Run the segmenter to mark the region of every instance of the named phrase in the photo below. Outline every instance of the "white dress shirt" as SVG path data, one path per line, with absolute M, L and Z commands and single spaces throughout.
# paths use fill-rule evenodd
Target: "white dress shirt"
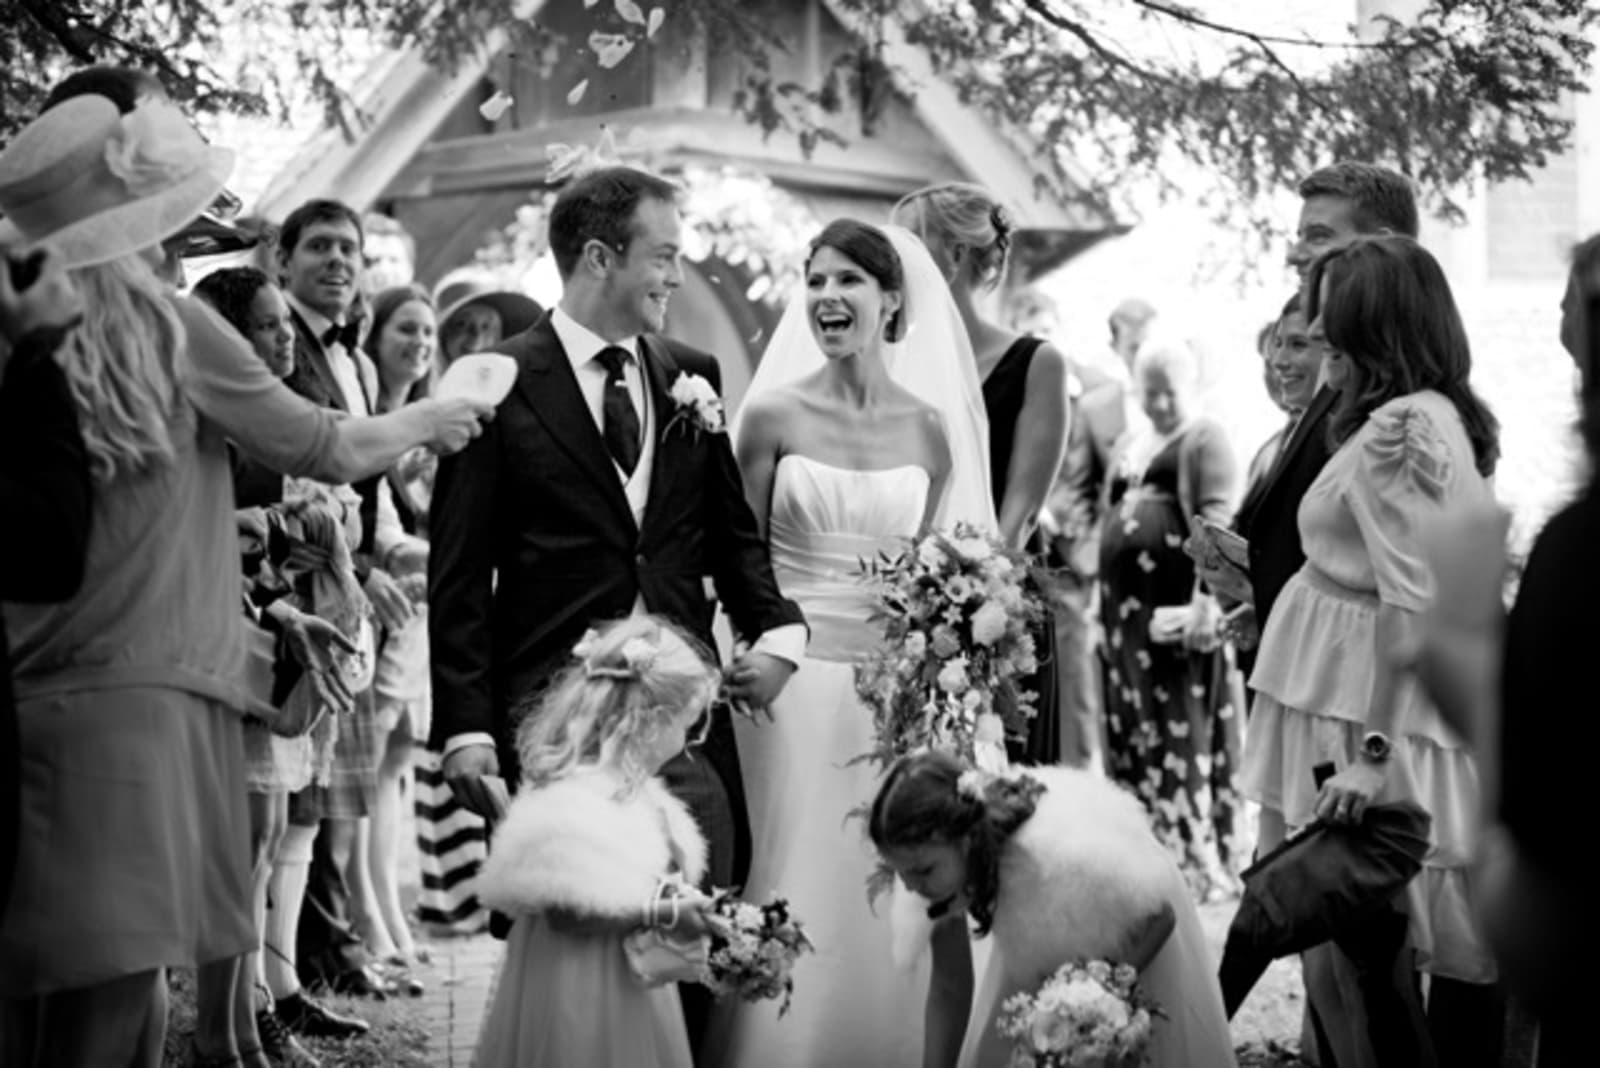
M 604 348 L 620 347 L 632 355 L 623 365 L 623 377 L 639 418 L 641 433 L 641 453 L 631 477 L 613 463 L 637 525 L 642 525 L 655 458 L 655 417 L 650 391 L 646 385 L 638 336 L 610 343 L 571 317 L 559 304 L 551 315 L 552 326 L 568 358 L 591 418 L 604 435 L 603 402 L 608 373 L 597 357 Z M 785 624 L 759 635 L 751 651 L 771 655 L 797 666 L 804 655 L 808 634 L 804 624 Z M 467 745 L 494 745 L 492 737 L 485 732 L 469 732 L 448 738 L 443 749 L 446 756 Z M 641 593 L 634 602 L 633 615 L 644 615 L 647 611 Z
M 320 340 L 329 328 L 338 325 L 321 313 L 298 300 L 293 294 L 285 292 L 286 301 L 300 316 L 312 334 L 312 339 L 321 350 L 333 375 L 348 412 L 352 417 L 363 417 L 372 415 L 368 389 L 377 390 L 376 370 L 369 359 L 362 354 L 363 364 L 338 341 L 326 345 Z M 409 540 L 395 507 L 389 482 L 385 477 L 377 483 L 376 515 L 373 536 L 373 556 L 380 564 L 388 559 L 391 552 Z M 363 383 L 363 371 L 367 372 L 367 383 Z

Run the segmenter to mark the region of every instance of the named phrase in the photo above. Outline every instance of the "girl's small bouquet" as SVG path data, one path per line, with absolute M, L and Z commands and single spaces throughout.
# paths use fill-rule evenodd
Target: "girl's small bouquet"
M 1004 736 L 1023 736 L 1037 697 L 1018 682 L 1038 669 L 1033 633 L 1045 613 L 1025 555 L 1005 547 L 975 527 L 960 523 L 950 532 L 934 532 L 910 543 L 902 553 L 861 563 L 865 580 L 874 585 L 877 604 L 873 617 L 884 625 L 885 642 L 856 668 L 856 691 L 874 716 L 876 747 L 870 757 L 886 766 L 902 755 L 926 747 L 943 749 L 970 763 L 984 765 L 1003 750 Z
M 1096 961 L 1068 963 L 1060 968 L 1033 994 L 1018 994 L 1004 1001 L 996 1026 L 1001 1034 L 1015 1041 L 1008 1068 L 1132 1068 L 1145 1062 L 1155 1016 L 1164 1015 L 1138 988 L 1136 971 L 1128 965 Z
M 735 995 L 746 1001 L 782 998 L 778 1015 L 786 1013 L 793 995 L 793 967 L 799 956 L 813 949 L 799 921 L 793 916 L 785 900 L 777 897 L 762 907 L 741 900 L 726 890 L 716 896 L 713 913 L 723 921 L 723 930 L 712 933 L 705 984 L 718 998 Z

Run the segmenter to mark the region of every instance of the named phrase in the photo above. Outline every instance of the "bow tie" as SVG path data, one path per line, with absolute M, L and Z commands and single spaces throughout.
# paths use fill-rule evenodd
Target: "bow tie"
M 360 328 L 359 323 L 354 322 L 342 325 L 335 324 L 331 326 L 320 335 L 320 342 L 324 349 L 328 348 L 336 343 L 342 345 L 347 353 L 354 354 L 359 344 L 360 338 Z

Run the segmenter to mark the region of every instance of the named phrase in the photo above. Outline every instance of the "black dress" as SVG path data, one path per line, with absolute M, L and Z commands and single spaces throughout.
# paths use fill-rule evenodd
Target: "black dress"
M 989 429 L 992 492 L 997 516 L 1001 510 L 1013 451 L 1018 420 L 1026 398 L 1026 384 L 1033 357 L 1045 341 L 1032 337 L 1020 337 L 1009 347 L 984 380 L 982 389 Z M 1040 765 L 1055 765 L 1061 758 L 1060 697 L 1054 662 L 1055 628 L 1051 612 L 1046 611 L 1043 622 L 1033 635 L 1040 670 L 1020 683 L 1038 696 L 1027 739 L 1008 739 L 1008 751 L 1013 762 Z M 1030 541 L 1029 550 L 1042 554 L 1044 546 Z
M 77 410 L 61 368 L 51 358 L 60 336 L 37 332 L 21 339 L 9 358 L 0 389 L 0 525 L 0 600 L 53 603 L 74 597 L 81 582 L 90 529 L 91 487 L 87 455 L 78 425 Z M 4 912 L 16 858 L 20 765 L 18 726 L 11 686 L 11 671 L 4 625 L 0 618 L 0 915 Z

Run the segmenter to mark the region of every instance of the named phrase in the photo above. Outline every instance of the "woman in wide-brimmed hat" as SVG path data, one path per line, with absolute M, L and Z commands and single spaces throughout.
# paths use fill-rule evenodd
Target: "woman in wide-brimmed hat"
M 85 316 L 58 354 L 82 425 L 91 478 L 93 519 L 80 593 L 61 605 L 6 604 L 23 768 L 19 857 L 12 897 L 0 928 L 0 1060 L 7 1064 L 158 1065 L 165 1031 L 164 968 L 239 959 L 253 943 L 240 712 L 270 713 L 244 684 L 245 622 L 239 611 L 238 547 L 225 439 L 283 471 L 341 482 L 384 469 L 414 444 L 459 448 L 476 433 L 483 410 L 468 404 L 428 401 L 375 420 L 343 420 L 290 393 L 212 311 L 174 294 L 155 274 L 162 242 L 201 214 L 223 188 L 233 153 L 207 145 L 172 104 L 149 98 L 124 113 L 106 97 L 84 94 L 54 106 L 19 133 L 0 156 L 0 243 L 24 249 L 46 241 L 57 250 L 84 299 Z M 248 1012 L 236 1015 L 238 1031 L 197 1037 L 205 1063 L 264 1065 Z
M 433 298 L 438 312 L 439 360 L 442 368 L 464 354 L 491 350 L 503 339 L 525 331 L 543 315 L 543 308 L 529 296 L 504 288 L 489 274 L 477 268 L 467 267 L 450 272 L 435 287 Z

